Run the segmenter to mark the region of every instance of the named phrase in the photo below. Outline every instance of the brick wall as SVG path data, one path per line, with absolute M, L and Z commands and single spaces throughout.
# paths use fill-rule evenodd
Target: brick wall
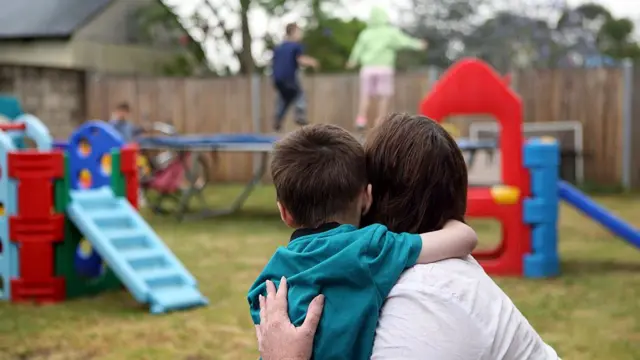
M 38 67 L 7 65 L 0 64 L 0 92 L 18 97 L 21 102 L 25 112 L 35 115 L 47 125 L 54 138 L 65 138 L 86 118 L 85 95 L 85 73 L 81 71 Z

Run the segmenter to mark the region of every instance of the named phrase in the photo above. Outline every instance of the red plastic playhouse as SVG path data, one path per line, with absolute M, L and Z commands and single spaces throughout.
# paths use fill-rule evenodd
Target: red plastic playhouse
M 504 79 L 485 63 L 474 59 L 467 59 L 459 62 L 452 66 L 434 86 L 432 90 L 421 103 L 420 113 L 440 122 L 451 116 L 477 115 L 481 114 L 494 116 L 500 125 L 499 146 L 501 153 L 501 171 L 502 185 L 493 187 L 470 187 L 468 194 L 467 215 L 471 217 L 494 218 L 501 222 L 503 234 L 502 242 L 495 250 L 473 253 L 488 273 L 499 275 L 523 275 L 523 258 L 531 249 L 531 231 L 529 226 L 523 222 L 524 199 L 530 195 L 530 179 L 529 174 L 523 163 L 522 105 L 520 99 L 508 86 L 509 79 Z

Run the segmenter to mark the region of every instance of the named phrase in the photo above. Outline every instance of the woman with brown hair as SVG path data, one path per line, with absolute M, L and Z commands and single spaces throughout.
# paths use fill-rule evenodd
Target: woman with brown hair
M 464 259 L 449 259 L 426 265 L 417 265 L 405 271 L 388 296 L 380 314 L 373 351 L 372 359 L 433 359 L 442 360 L 465 359 L 492 360 L 557 360 L 557 353 L 544 342 L 509 298 L 493 281 L 470 255 Z M 465 220 L 468 178 L 464 158 L 454 139 L 438 124 L 425 117 L 394 113 L 371 133 L 365 145 L 369 181 L 372 185 L 373 206 L 361 225 L 376 223 L 386 224 L 390 231 L 417 233 L 439 230 L 448 220 Z M 261 344 L 263 359 L 307 359 L 303 357 L 282 357 L 288 354 L 280 345 L 278 357 L 269 357 L 276 343 L 271 340 L 263 340 Z M 264 330 L 269 332 L 269 339 L 277 338 L 284 326 L 270 326 L 268 319 Z M 292 340 L 287 343 L 300 354 L 301 341 Z M 311 311 L 318 315 L 318 303 Z

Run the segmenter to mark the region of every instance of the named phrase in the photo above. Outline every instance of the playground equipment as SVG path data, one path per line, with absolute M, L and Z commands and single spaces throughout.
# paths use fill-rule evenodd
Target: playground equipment
M 152 313 L 160 313 L 176 309 L 205 305 L 208 300 L 198 291 L 196 281 L 160 239 L 136 210 L 138 190 L 137 147 L 125 143 L 108 125 L 98 122 L 88 122 L 78 128 L 70 138 L 66 152 L 52 149 L 52 139 L 46 127 L 32 115 L 16 115 L 6 109 L 20 105 L 6 100 L 0 103 L 0 113 L 13 120 L 10 124 L 0 124 L 0 199 L 5 210 L 0 216 L 0 239 L 3 251 L 0 255 L 1 299 L 17 302 L 32 301 L 39 303 L 60 302 L 67 298 L 93 294 L 109 289 L 126 287 L 137 301 L 149 305 Z M 38 149 L 24 149 L 22 145 L 25 138 L 31 138 Z
M 493 115 L 499 123 L 498 143 L 501 154 L 501 172 L 502 184 L 490 187 L 471 187 L 468 192 L 467 215 L 471 217 L 494 218 L 502 223 L 502 243 L 493 250 L 474 253 L 487 272 L 493 274 L 532 277 L 546 277 L 559 275 L 559 258 L 557 250 L 557 228 L 559 200 L 564 200 L 634 245 L 640 247 L 640 232 L 608 212 L 576 189 L 564 182 L 559 181 L 560 148 L 554 138 L 531 139 L 525 143 L 522 131 L 523 125 L 521 100 L 508 86 L 508 82 L 481 60 L 467 59 L 454 64 L 433 87 L 432 91 L 423 100 L 420 107 L 421 113 L 439 122 L 450 116 L 461 115 Z

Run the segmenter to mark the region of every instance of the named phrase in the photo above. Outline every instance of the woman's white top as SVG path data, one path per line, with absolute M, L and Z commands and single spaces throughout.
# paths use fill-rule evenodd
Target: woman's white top
M 417 265 L 405 271 L 390 293 L 382 309 L 376 333 L 372 359 L 425 360 L 558 360 L 558 354 L 545 343 L 508 297 L 471 256 L 465 259 L 451 259 L 425 265 Z

